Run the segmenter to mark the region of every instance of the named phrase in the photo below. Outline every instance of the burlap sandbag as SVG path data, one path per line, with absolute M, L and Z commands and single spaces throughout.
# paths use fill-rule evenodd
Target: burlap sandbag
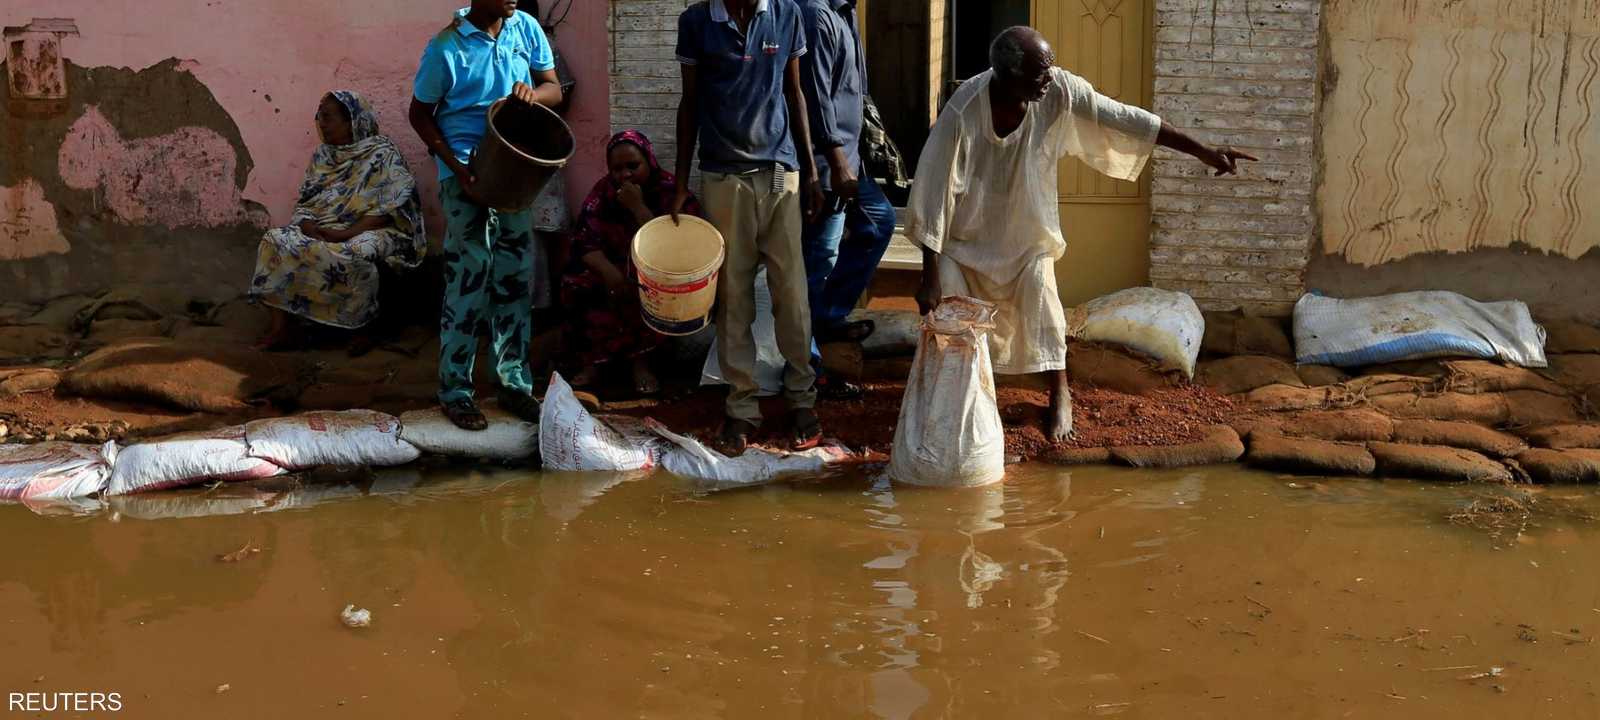
M 1547 333 L 1545 349 L 1547 353 L 1600 353 L 1600 328 L 1574 320 L 1555 320 L 1542 323 Z
M 10 325 L 0 327 L 0 361 L 11 361 L 65 354 L 68 347 L 73 341 L 72 337 L 53 327 L 42 325 Z
M 1549 356 L 1549 368 L 1544 371 L 1546 375 L 1565 387 L 1579 391 L 1600 385 L 1600 354 L 1590 353 L 1570 353 Z
M 1436 393 L 1440 384 L 1437 379 L 1421 376 L 1384 373 L 1368 375 L 1353 378 L 1337 386 L 1331 391 L 1335 396 L 1346 395 L 1353 400 L 1358 399 L 1369 399 L 1387 395 L 1404 394 L 1422 395 Z
M 1522 431 L 1522 435 L 1532 444 L 1541 448 L 1558 449 L 1600 449 L 1600 423 L 1570 423 L 1532 428 Z
M 1073 342 L 1070 347 L 1068 361 L 1070 375 L 1075 384 L 1104 388 L 1135 395 L 1144 394 L 1153 390 L 1176 385 L 1178 380 L 1176 375 L 1162 372 L 1148 361 L 1108 347 L 1096 344 Z
M 1445 393 L 1438 395 L 1417 395 L 1402 393 L 1376 397 L 1369 400 L 1372 406 L 1392 416 L 1402 418 L 1452 420 L 1498 426 L 1504 423 L 1510 415 L 1506 397 L 1502 394 L 1483 394 Z
M 1336 410 L 1301 412 L 1282 418 L 1280 425 L 1281 434 L 1288 436 L 1333 441 L 1365 442 L 1370 441 L 1387 441 L 1393 436 L 1395 424 L 1389 417 L 1378 412 L 1364 409 L 1343 409 Z
M 1263 355 L 1243 355 L 1201 362 L 1195 379 L 1197 383 L 1211 388 L 1222 394 L 1229 395 L 1248 392 L 1264 386 L 1278 384 L 1301 387 L 1305 385 L 1296 372 L 1294 367 L 1283 360 Z
M 1318 409 L 1328 406 L 1329 392 L 1327 388 L 1309 388 L 1286 385 L 1268 385 L 1241 395 L 1231 396 L 1236 400 L 1251 408 L 1266 411 L 1280 411 Z
M 1349 375 L 1337 367 L 1325 365 L 1298 365 L 1296 369 L 1297 374 L 1304 385 L 1311 387 L 1323 387 L 1343 383 L 1349 379 Z
M 1566 394 L 1562 387 L 1533 371 L 1526 368 L 1505 365 L 1485 360 L 1454 360 L 1443 363 L 1447 371 L 1444 380 L 1444 389 L 1457 392 L 1474 393 L 1502 392 L 1524 390 L 1558 394 Z
M 87 339 L 91 344 L 108 344 L 125 340 L 148 338 L 160 338 L 169 336 L 175 325 L 176 318 L 148 320 L 112 318 L 95 320 L 89 328 Z
M 233 347 L 189 345 L 168 340 L 136 340 L 117 343 L 91 354 L 64 376 L 61 389 L 71 394 L 108 399 L 158 403 L 182 409 L 224 413 L 244 409 L 271 396 L 291 395 L 299 374 L 296 364 L 284 357 Z
M 1505 424 L 1513 427 L 1534 426 L 1576 422 L 1580 420 L 1577 405 L 1570 396 L 1523 390 L 1504 393 L 1508 408 Z
M 1550 484 L 1557 483 L 1577 483 L 1600 482 L 1600 450 L 1575 449 L 1571 450 L 1530 449 L 1517 456 L 1516 461 L 1534 482 Z
M 1510 482 L 1513 476 L 1507 467 L 1478 453 L 1457 448 L 1374 442 L 1367 445 L 1376 460 L 1379 473 L 1386 476 L 1451 481 Z
M 1253 467 L 1269 470 L 1304 474 L 1365 476 L 1374 473 L 1376 465 L 1374 457 L 1363 445 L 1267 435 L 1254 435 L 1251 439 L 1245 462 Z
M 1206 326 L 1202 342 L 1202 351 L 1210 355 L 1230 356 L 1235 355 L 1262 354 L 1285 358 L 1294 358 L 1293 344 L 1280 319 L 1245 316 L 1236 312 L 1207 312 L 1203 314 Z
M 1225 425 L 1216 425 L 1206 429 L 1203 439 L 1194 443 L 1171 446 L 1125 446 L 1111 448 L 1111 455 L 1115 460 L 1134 467 L 1145 468 L 1170 468 L 1229 463 L 1237 461 L 1246 451 L 1238 434 L 1231 428 Z
M 48 368 L 23 368 L 12 370 L 0 370 L 0 399 L 8 399 L 24 394 L 43 392 L 56 388 L 60 381 L 60 371 Z
M 1037 459 L 1051 464 L 1066 465 L 1110 464 L 1112 457 L 1110 448 L 1054 448 L 1047 450 Z
M 1433 420 L 1404 420 L 1395 425 L 1394 442 L 1421 445 L 1439 445 L 1471 450 L 1492 456 L 1503 457 L 1514 457 L 1528 448 L 1527 444 L 1518 437 L 1471 423 Z

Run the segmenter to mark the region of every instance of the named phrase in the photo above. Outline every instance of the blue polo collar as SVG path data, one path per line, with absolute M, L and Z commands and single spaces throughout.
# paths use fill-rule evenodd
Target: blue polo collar
M 731 22 L 731 15 L 727 9 L 726 0 L 710 0 L 710 17 L 714 22 L 723 23 Z M 767 12 L 769 8 L 769 0 L 758 0 L 756 14 L 761 14 Z
M 456 31 L 464 37 L 469 37 L 477 33 L 488 34 L 466 19 L 471 7 L 457 10 L 458 21 Z M 520 11 L 503 21 L 503 29 L 514 27 L 523 22 Z M 762 0 L 763 4 L 767 1 Z

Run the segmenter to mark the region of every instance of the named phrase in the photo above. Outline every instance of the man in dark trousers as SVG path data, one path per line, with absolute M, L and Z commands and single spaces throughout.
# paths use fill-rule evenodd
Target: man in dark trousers
M 473 0 L 470 7 L 459 11 L 448 26 L 428 43 L 417 74 L 408 119 L 437 162 L 447 231 L 443 242 L 446 289 L 441 317 L 440 384 L 439 399 L 449 420 L 465 430 L 483 430 L 488 422 L 474 401 L 472 381 L 479 326 L 487 322 L 496 356 L 500 407 L 530 422 L 538 422 L 540 407 L 535 398 L 527 355 L 531 338 L 531 288 L 534 260 L 531 210 L 507 214 L 480 205 L 470 192 L 476 179 L 466 164 L 487 130 L 487 110 L 494 101 L 510 96 L 521 102 L 554 107 L 562 102 L 551 45 L 536 18 L 517 10 L 518 0 Z
M 677 52 L 682 68 L 683 93 L 678 112 L 678 178 L 688 178 L 697 141 L 703 181 L 701 200 L 708 217 L 725 239 L 726 256 L 718 283 L 717 350 L 721 367 L 731 386 L 720 444 L 733 455 L 743 451 L 762 421 L 754 373 L 756 354 L 752 325 L 755 316 L 754 281 L 760 264 L 765 264 L 773 305 L 778 346 L 788 365 L 784 379 L 784 397 L 789 407 L 794 448 L 808 448 L 821 441 L 821 429 L 815 413 L 815 375 L 810 363 L 811 332 L 802 246 L 802 212 L 812 216 L 821 206 L 821 190 L 813 158 L 799 61 L 807 49 L 801 11 L 793 0 L 711 0 L 690 5 L 680 16 Z M 671 209 L 675 220 L 688 197 L 688 182 L 682 182 Z
M 864 99 L 868 87 L 866 63 L 856 19 L 856 0 L 801 0 L 809 52 L 801 59 L 801 74 L 815 147 L 815 158 L 824 190 L 826 203 L 816 219 L 806 225 L 803 240 L 813 334 L 818 342 L 861 342 L 875 330 L 871 322 L 846 320 L 867 287 L 892 238 L 896 221 L 893 207 L 875 181 L 863 171 L 859 149 L 865 114 Z M 860 388 L 819 371 L 818 389 L 824 396 L 845 398 L 859 396 Z

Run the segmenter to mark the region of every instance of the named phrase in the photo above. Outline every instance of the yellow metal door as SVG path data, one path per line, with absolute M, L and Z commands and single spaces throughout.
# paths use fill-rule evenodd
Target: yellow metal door
M 1067 244 L 1066 254 L 1056 267 L 1062 301 L 1071 306 L 1119 289 L 1148 284 L 1149 264 L 1150 195 L 1148 173 L 1136 183 L 1113 180 L 1094 171 L 1076 159 L 1068 158 L 1061 164 L 1059 183 L 1061 224 Z M 1090 81 L 1098 91 L 1117 100 L 1149 108 L 1153 92 L 1153 0 L 1033 0 L 1034 25 L 1047 37 L 1056 51 L 1058 65 Z

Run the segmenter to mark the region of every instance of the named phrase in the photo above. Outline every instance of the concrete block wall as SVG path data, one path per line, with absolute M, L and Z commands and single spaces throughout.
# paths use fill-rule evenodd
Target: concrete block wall
M 681 89 L 679 64 L 676 59 L 677 21 L 680 14 L 691 0 L 611 0 L 611 122 L 613 129 L 637 128 L 649 136 L 664 167 L 671 170 L 676 158 L 676 111 Z
M 1316 123 L 1322 0 L 1156 0 L 1154 110 L 1169 122 L 1208 143 L 1233 146 L 1261 159 L 1245 166 L 1238 177 L 1213 178 L 1208 168 L 1183 155 L 1161 149 L 1153 166 L 1150 280 L 1154 286 L 1188 292 L 1204 309 L 1243 309 L 1261 314 L 1287 315 L 1304 288 L 1304 275 L 1316 230 L 1313 196 L 1316 178 Z

